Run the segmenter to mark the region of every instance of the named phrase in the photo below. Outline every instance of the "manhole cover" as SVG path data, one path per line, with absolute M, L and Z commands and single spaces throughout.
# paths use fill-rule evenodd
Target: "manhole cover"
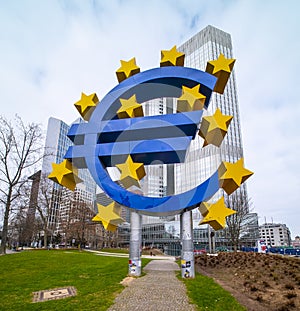
M 66 287 L 64 288 L 57 288 L 48 290 L 44 290 L 36 292 L 33 292 L 33 302 L 39 302 L 53 300 L 65 298 L 73 296 L 77 295 L 76 294 L 76 288 L 74 287 Z

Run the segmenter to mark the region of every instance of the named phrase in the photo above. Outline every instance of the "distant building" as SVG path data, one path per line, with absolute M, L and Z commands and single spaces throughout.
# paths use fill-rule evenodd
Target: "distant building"
M 291 244 L 291 234 L 289 228 L 284 224 L 266 223 L 264 224 L 259 226 L 259 231 L 260 239 L 264 239 L 269 247 L 290 246 Z
M 40 181 L 41 174 L 41 170 L 40 170 L 29 177 L 27 179 L 32 180 L 32 182 L 30 194 L 29 206 L 26 212 L 26 216 L 25 225 L 22 234 L 19 235 L 19 242 L 20 242 L 24 245 L 30 245 L 31 242 L 34 234 L 34 225 L 36 209 L 38 202 L 39 185 Z
M 43 161 L 41 175 L 47 176 L 52 171 L 52 167 L 51 163 L 58 163 L 62 162 L 67 151 L 72 142 L 67 136 L 70 126 L 61 120 L 51 117 L 49 117 L 45 145 L 45 157 Z M 62 222 L 61 217 L 65 218 L 68 209 L 66 203 L 61 205 L 62 198 L 64 197 L 64 203 L 66 200 L 66 196 L 69 196 L 69 200 L 79 197 L 77 194 L 74 196 L 70 195 L 70 191 L 63 187 L 55 183 L 53 183 L 50 212 L 48 216 L 48 225 L 53 234 L 57 234 L 61 232 L 62 228 L 60 226 Z M 80 188 L 81 198 L 85 191 L 84 197 L 90 197 L 92 201 L 95 200 L 96 194 L 96 184 L 87 169 L 79 170 L 79 176 L 84 182 L 76 188 Z M 79 120 L 75 120 L 76 123 L 84 121 Z
M 298 236 L 296 236 L 294 240 L 293 239 L 291 243 L 294 248 L 300 248 L 300 237 Z
M 177 194 L 187 191 L 205 181 L 219 166 L 222 161 L 235 162 L 244 156 L 241 131 L 241 121 L 239 111 L 235 73 L 233 70 L 223 95 L 212 93 L 209 109 L 204 111 L 204 115 L 212 115 L 218 107 L 223 113 L 234 117 L 229 127 L 227 135 L 219 148 L 209 145 L 202 149 L 203 140 L 198 134 L 191 143 L 184 163 L 154 165 L 145 167 L 146 175 L 141 184 L 145 196 L 162 197 L 168 195 Z M 208 26 L 177 48 L 185 54 L 185 66 L 198 69 L 205 70 L 207 61 L 217 59 L 221 52 L 227 58 L 234 58 L 231 38 L 230 34 L 212 26 Z M 242 245 L 253 246 L 259 235 L 258 230 L 257 214 L 251 214 L 249 208 L 249 202 L 246 183 L 229 196 L 221 189 L 217 193 L 211 200 L 215 201 L 224 195 L 227 202 L 233 206 L 233 202 L 243 202 L 246 210 L 249 214 L 248 221 L 242 236 Z M 176 243 L 176 248 L 179 244 L 165 234 L 163 240 L 161 236 L 162 223 L 167 225 L 170 221 L 175 221 L 179 229 L 179 214 L 174 217 L 161 217 L 143 216 L 143 228 L 145 243 L 150 243 L 153 236 L 153 243 L 164 244 L 164 249 L 174 249 L 172 244 Z M 161 98 L 144 103 L 143 107 L 145 115 L 171 114 L 176 112 L 176 99 L 170 98 Z M 196 247 L 197 243 L 203 245 L 205 239 L 208 244 L 208 238 L 203 238 L 208 232 L 207 226 L 198 226 L 202 217 L 197 208 L 193 211 L 194 227 L 194 242 Z M 216 244 L 226 242 L 226 232 L 215 234 Z
M 83 216 L 88 216 L 90 220 L 94 215 L 94 204 L 93 195 L 83 189 L 77 188 L 73 191 L 65 191 L 62 195 L 60 204 L 59 223 L 58 229 L 59 227 L 59 233 L 61 233 L 61 224 L 71 224 L 79 220 Z M 81 209 L 83 215 L 80 213 L 76 213 L 75 209 Z
M 223 94 L 221 95 L 215 92 L 212 93 L 208 109 L 203 109 L 203 116 L 212 115 L 218 107 L 224 114 L 233 116 L 227 133 L 220 147 L 209 145 L 203 148 L 203 140 L 198 134 L 192 142 L 184 164 L 175 164 L 174 169 L 175 183 L 175 192 L 180 193 L 189 190 L 209 178 L 213 172 L 217 170 L 222 161 L 235 162 L 244 156 L 241 129 L 241 119 L 240 119 L 235 70 L 233 70 L 227 84 Z M 209 25 L 184 43 L 178 49 L 185 54 L 185 66 L 205 71 L 206 66 L 208 61 L 217 59 L 221 53 L 227 58 L 234 58 L 231 35 L 219 29 Z M 226 193 L 221 188 L 213 198 L 216 202 L 221 196 L 225 196 L 225 201 L 231 203 L 232 199 L 238 202 L 244 202 L 245 206 L 249 210 L 246 184 L 244 182 L 241 187 L 228 197 Z
M 240 239 L 241 243 L 241 246 L 248 247 L 252 247 L 254 246 L 254 242 L 255 240 L 256 242 L 259 237 L 259 233 L 258 214 L 256 213 L 249 213 L 245 219 L 245 220 L 242 225 L 241 235 Z

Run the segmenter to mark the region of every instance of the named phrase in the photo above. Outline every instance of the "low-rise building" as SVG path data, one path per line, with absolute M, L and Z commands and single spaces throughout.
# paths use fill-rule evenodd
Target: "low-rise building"
M 291 244 L 291 234 L 289 229 L 285 224 L 271 223 L 266 223 L 262 225 L 260 225 L 259 229 L 260 239 L 264 239 L 269 247 L 290 246 Z
M 298 236 L 296 236 L 294 240 L 293 239 L 291 243 L 294 248 L 300 248 L 300 237 Z

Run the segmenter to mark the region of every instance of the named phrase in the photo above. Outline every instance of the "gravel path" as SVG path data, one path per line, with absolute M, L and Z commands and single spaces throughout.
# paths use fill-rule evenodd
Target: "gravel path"
M 175 271 L 180 269 L 176 263 L 169 260 L 152 260 L 144 269 L 146 275 L 142 277 L 135 279 L 119 294 L 115 300 L 115 304 L 108 309 L 110 311 L 141 311 L 139 310 L 148 311 L 192 311 L 196 310 L 194 306 L 189 303 L 186 293 L 186 289 L 183 283 L 176 278 Z

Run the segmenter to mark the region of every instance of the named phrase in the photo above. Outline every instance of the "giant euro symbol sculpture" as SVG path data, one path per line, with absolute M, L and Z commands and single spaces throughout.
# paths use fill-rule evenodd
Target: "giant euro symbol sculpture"
M 219 109 L 212 117 L 204 117 L 201 125 L 203 110 L 208 108 L 211 96 L 213 91 L 222 94 L 230 75 L 235 60 L 226 58 L 221 54 L 219 58 L 208 63 L 206 71 L 183 67 L 184 54 L 179 52 L 175 47 L 168 51 L 162 51 L 160 67 L 141 72 L 134 58 L 128 61 L 121 61 L 121 66 L 116 72 L 119 84 L 114 88 L 99 102 L 96 94 L 86 95 L 82 93 L 81 98 L 75 105 L 86 122 L 72 125 L 67 136 L 75 143 L 66 153 L 65 158 L 78 168 L 88 168 L 95 181 L 111 199 L 120 204 L 145 215 L 161 216 L 178 214 L 194 208 L 207 201 L 222 187 L 231 193 L 253 173 L 243 168 L 243 159 L 238 163 L 238 167 L 234 169 L 234 163 L 227 172 L 229 165 L 225 163 L 205 181 L 196 187 L 180 194 L 163 197 L 147 197 L 135 191 L 129 191 L 132 186 L 139 187 L 139 182 L 145 175 L 144 166 L 148 165 L 180 163 L 184 162 L 188 147 L 197 134 L 204 138 L 204 147 L 208 144 L 220 145 L 226 133 L 232 117 L 224 115 Z M 177 98 L 177 113 L 149 116 L 144 116 L 142 103 L 159 98 Z M 108 172 L 107 167 L 117 167 L 121 173 L 120 183 L 114 183 Z M 231 178 L 231 170 L 235 175 Z M 215 223 L 210 219 L 210 223 Z

